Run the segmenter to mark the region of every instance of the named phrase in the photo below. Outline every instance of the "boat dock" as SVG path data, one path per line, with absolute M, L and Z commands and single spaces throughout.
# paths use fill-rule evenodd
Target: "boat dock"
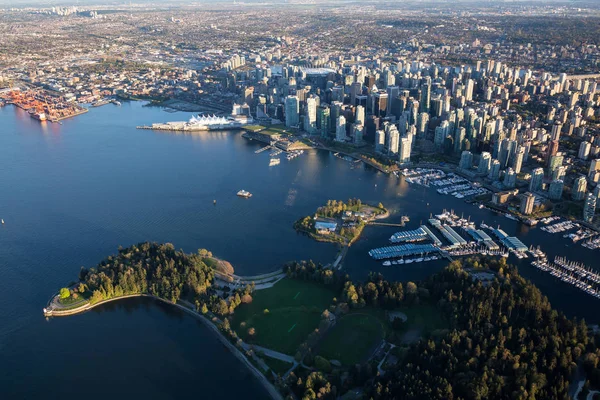
M 580 263 L 576 262 L 570 261 L 563 257 L 556 257 L 554 262 L 549 262 L 545 259 L 532 261 L 532 265 L 542 271 L 550 273 L 553 276 L 599 299 L 600 299 L 600 273 L 589 268 Z
M 370 250 L 369 255 L 376 260 L 380 260 L 392 258 L 396 258 L 408 256 L 419 255 L 434 253 L 439 253 L 440 249 L 430 244 L 402 244 L 404 245 L 390 246 Z

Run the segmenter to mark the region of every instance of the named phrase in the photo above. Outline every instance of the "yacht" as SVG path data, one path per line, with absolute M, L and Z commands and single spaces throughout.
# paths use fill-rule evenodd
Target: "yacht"
M 273 166 L 281 164 L 280 163 L 280 159 L 278 158 L 274 158 L 270 159 L 270 161 L 269 166 Z
M 241 191 L 237 192 L 237 196 L 243 197 L 245 198 L 249 198 L 253 195 L 251 193 L 245 190 L 239 190 Z

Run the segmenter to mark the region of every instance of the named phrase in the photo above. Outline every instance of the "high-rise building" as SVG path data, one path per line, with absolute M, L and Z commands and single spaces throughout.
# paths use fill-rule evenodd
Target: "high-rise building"
M 548 169 L 550 173 L 551 173 L 559 167 L 562 166 L 564 157 L 561 155 L 554 155 L 550 157 L 548 165 Z
M 380 117 L 385 117 L 387 112 L 388 94 L 384 91 L 377 91 L 372 94 L 372 105 L 371 107 L 373 115 Z
M 459 164 L 459 168 L 464 170 L 468 170 L 472 167 L 473 155 L 470 151 L 463 151 L 461 154 L 461 158 Z
M 320 134 L 321 138 L 328 138 L 330 129 L 330 111 L 329 107 L 320 107 L 318 111 L 317 118 L 317 124 Z
M 426 133 L 427 135 L 429 120 L 429 115 L 427 112 L 423 112 L 418 115 L 417 122 L 417 136 L 421 139 L 425 139 Z
M 558 121 L 557 121 L 553 124 L 551 134 L 551 140 L 553 141 L 557 141 L 559 140 L 563 125 Z
M 532 193 L 528 192 L 522 196 L 521 199 L 520 208 L 520 212 L 525 215 L 530 215 L 533 211 L 534 204 L 535 200 L 535 196 Z
M 382 130 L 377 130 L 375 134 L 375 148 L 376 152 L 382 153 L 384 151 L 385 143 L 385 132 Z
M 578 154 L 578 158 L 582 160 L 587 160 L 588 157 L 591 149 L 591 143 L 590 143 L 586 141 L 582 141 L 580 145 Z
M 543 168 L 540 167 L 533 170 L 532 173 L 530 182 L 529 187 L 530 192 L 533 192 L 541 190 L 543 182 L 544 176 L 544 172 Z
M 491 164 L 490 171 L 488 176 L 491 180 L 495 180 L 494 181 L 499 179 L 500 171 L 500 163 L 497 159 L 493 159 Z
M 573 186 L 571 191 L 572 199 L 576 201 L 579 201 L 584 199 L 587 188 L 587 181 L 585 176 L 581 175 L 574 180 Z
M 586 194 L 585 201 L 583 211 L 583 220 L 589 223 L 592 223 L 594 216 L 597 204 L 597 199 L 595 195 L 591 192 Z
M 387 137 L 388 149 L 388 155 L 394 156 L 398 154 L 400 138 L 399 132 L 396 127 L 396 126 L 392 124 L 388 124 L 385 128 Z
M 285 102 L 285 113 L 286 127 L 294 127 L 298 126 L 299 122 L 299 102 L 298 97 L 294 96 L 287 96 Z
M 342 142 L 346 140 L 346 118 L 342 115 L 341 115 L 337 118 L 336 127 L 336 141 Z
M 448 134 L 449 128 L 449 122 L 447 121 L 442 121 L 442 122 L 435 130 L 434 143 L 436 147 L 441 148 L 443 147 L 445 139 Z
M 561 180 L 554 180 L 550 183 L 549 188 L 548 195 L 550 199 L 556 200 L 560 200 L 562 198 L 562 194 L 564 186 L 564 182 Z
M 412 141 L 412 136 L 410 133 L 407 137 L 402 137 L 400 141 L 399 152 L 399 158 L 398 160 L 401 164 L 410 162 L 411 151 Z
M 517 174 L 521 172 L 522 165 L 524 158 L 525 152 L 525 148 L 522 146 L 518 146 L 515 154 L 514 157 L 512 165 L 514 170 Z
M 591 161 L 588 173 L 588 177 L 591 179 L 592 179 L 596 172 L 600 171 L 600 159 L 595 159 Z
M 306 113 L 304 121 L 304 130 L 311 135 L 317 134 L 317 99 L 314 97 L 309 97 L 306 101 Z
M 504 179 L 503 182 L 504 187 L 509 188 L 514 188 L 516 185 L 516 175 L 515 171 L 511 168 L 508 168 L 505 173 Z
M 358 123 L 356 123 L 352 125 L 353 133 L 353 143 L 357 145 L 361 144 L 363 141 L 364 126 Z
M 356 123 L 364 126 L 365 124 L 365 109 L 364 107 L 359 105 L 359 106 L 356 107 L 355 122 Z
M 479 159 L 478 169 L 478 173 L 483 175 L 487 175 L 489 172 L 491 165 L 492 158 L 490 153 L 488 152 L 482 152 Z

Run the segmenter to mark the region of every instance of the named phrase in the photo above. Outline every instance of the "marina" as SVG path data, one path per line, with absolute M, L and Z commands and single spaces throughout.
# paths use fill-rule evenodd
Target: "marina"
M 545 259 L 534 260 L 531 264 L 540 270 L 548 273 L 564 282 L 569 284 L 583 291 L 588 294 L 600 299 L 600 273 L 597 272 L 579 262 L 570 261 L 563 257 L 555 257 L 554 262 L 549 262 Z

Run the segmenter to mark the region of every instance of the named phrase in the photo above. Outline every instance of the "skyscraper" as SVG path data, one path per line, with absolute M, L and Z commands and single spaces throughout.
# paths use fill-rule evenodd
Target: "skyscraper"
M 463 151 L 461 155 L 459 166 L 460 169 L 467 170 L 471 168 L 472 167 L 473 155 L 470 151 Z
M 336 141 L 342 142 L 346 140 L 346 120 L 344 116 L 340 115 L 337 119 L 336 126 Z
M 561 180 L 553 180 L 550 184 L 548 194 L 550 199 L 556 200 L 560 200 L 562 198 L 562 194 L 564 186 L 564 182 Z
M 399 162 L 402 163 L 406 163 L 410 162 L 411 150 L 412 140 L 412 136 L 410 133 L 408 136 L 404 137 L 400 140 L 399 153 Z
M 578 177 L 574 181 L 571 193 L 572 197 L 573 200 L 578 201 L 582 200 L 584 199 L 587 187 L 587 181 L 585 176 L 582 175 Z
M 392 124 L 388 124 L 385 128 L 387 137 L 388 147 L 388 155 L 394 156 L 398 154 L 400 137 L 399 132 L 396 127 L 396 126 Z
M 375 134 L 375 148 L 376 152 L 382 153 L 384 149 L 385 143 L 385 132 L 382 130 L 377 130 Z
M 517 174 L 520 173 L 525 153 L 525 148 L 522 146 L 518 146 L 513 161 L 513 168 Z
M 535 196 L 532 193 L 528 192 L 521 197 L 520 210 L 521 214 L 528 215 L 532 213 L 535 200 Z
M 582 141 L 580 145 L 578 154 L 578 158 L 582 160 L 587 160 L 589 154 L 591 149 L 591 143 L 590 143 L 586 141 Z
M 498 160 L 494 159 L 491 164 L 490 171 L 488 177 L 492 180 L 498 180 L 500 172 L 500 163 Z
M 515 171 L 511 168 L 508 168 L 506 172 L 504 177 L 503 184 L 506 188 L 514 188 L 516 185 L 516 175 Z
M 294 127 L 298 126 L 299 122 L 299 102 L 298 97 L 294 96 L 287 96 L 285 102 L 285 113 L 286 127 Z
M 317 124 L 320 134 L 321 138 L 328 138 L 330 129 L 329 130 L 330 124 L 330 109 L 327 107 L 320 107 L 318 111 L 317 118 Z
M 359 105 L 356 108 L 355 123 L 365 126 L 365 109 L 364 107 Z
M 592 223 L 594 216 L 596 208 L 597 203 L 597 199 L 592 192 L 586 194 L 585 201 L 583 211 L 583 220 L 589 223 Z
M 492 158 L 490 153 L 488 152 L 482 152 L 480 156 L 478 167 L 478 173 L 483 175 L 487 175 L 489 172 L 491 166 Z
M 317 134 L 317 99 L 313 97 L 309 97 L 306 101 L 306 113 L 304 121 L 305 123 L 304 130 L 311 135 Z
M 533 192 L 541 190 L 544 177 L 544 172 L 543 168 L 540 167 L 533 170 L 530 182 L 529 189 L 532 193 Z

